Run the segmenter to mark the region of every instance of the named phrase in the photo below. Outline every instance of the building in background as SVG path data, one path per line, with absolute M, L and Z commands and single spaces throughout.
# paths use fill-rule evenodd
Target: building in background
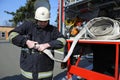
M 10 30 L 14 29 L 14 27 L 8 26 L 0 26 L 0 40 L 8 40 L 8 35 L 9 31 L 12 31 Z

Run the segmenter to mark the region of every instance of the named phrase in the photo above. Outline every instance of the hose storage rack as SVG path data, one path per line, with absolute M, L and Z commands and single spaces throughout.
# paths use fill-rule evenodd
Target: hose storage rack
M 120 40 L 79 40 L 78 43 L 93 44 L 103 44 L 107 45 L 112 44 L 116 46 L 115 59 L 115 67 L 114 76 L 111 76 L 100 73 L 93 71 L 83 68 L 79 67 L 75 65 L 71 65 L 70 62 L 70 58 L 68 61 L 68 65 L 67 63 L 68 67 L 67 78 L 69 80 L 73 74 L 81 77 L 86 79 L 87 80 L 120 80 L 119 65 L 120 67 L 119 62 L 119 53 L 120 51 L 119 50 Z M 70 39 L 67 40 L 68 46 L 68 51 L 70 49 L 71 43 L 74 41 Z

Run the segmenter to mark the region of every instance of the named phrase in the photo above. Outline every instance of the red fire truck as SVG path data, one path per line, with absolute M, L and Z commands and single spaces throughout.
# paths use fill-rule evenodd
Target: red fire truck
M 114 19 L 118 21 L 120 20 L 120 16 L 119 11 L 120 13 L 120 0 L 59 0 L 59 7 L 58 24 L 59 28 L 58 26 L 59 31 L 60 31 L 68 38 L 67 41 L 68 53 L 70 49 L 72 45 L 71 45 L 74 41 L 75 39 L 73 37 L 75 37 L 73 34 L 72 38 L 72 40 L 70 37 L 71 33 L 69 33 L 69 30 L 72 25 L 73 27 L 76 21 L 77 23 L 77 18 L 81 18 L 78 20 L 82 22 L 81 23 L 91 21 L 89 20 L 93 19 L 97 17 L 108 17 Z M 120 69 L 119 60 L 119 46 L 120 44 L 119 40 L 91 40 L 81 39 L 77 41 L 77 43 L 84 44 L 90 44 L 92 45 L 97 44 L 98 46 L 101 45 L 113 45 L 115 46 L 115 50 L 114 55 L 115 53 L 114 67 L 114 74 L 113 76 L 105 74 L 91 70 L 84 68 L 77 65 L 81 62 L 81 56 L 78 57 L 76 63 L 74 65 L 70 63 L 70 57 L 69 60 L 67 62 L 67 80 L 70 80 L 73 75 L 75 75 L 83 78 L 83 80 L 120 80 L 120 72 L 119 67 Z M 76 33 L 75 31 L 74 33 Z M 81 20 L 82 18 L 82 21 Z M 94 53 L 93 54 L 94 56 Z

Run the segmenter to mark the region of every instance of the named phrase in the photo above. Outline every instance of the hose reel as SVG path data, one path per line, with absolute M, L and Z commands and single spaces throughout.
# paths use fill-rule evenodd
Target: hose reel
M 115 40 L 120 38 L 120 22 L 107 17 L 97 17 L 99 18 L 95 18 L 89 21 L 86 25 L 87 27 L 86 26 L 87 30 L 86 28 L 87 36 L 88 34 L 90 39 L 101 40 Z

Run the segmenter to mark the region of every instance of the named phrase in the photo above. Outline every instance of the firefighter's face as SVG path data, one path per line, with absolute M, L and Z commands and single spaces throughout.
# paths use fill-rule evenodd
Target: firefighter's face
M 48 21 L 38 21 L 38 25 L 42 28 L 44 28 L 48 25 Z

